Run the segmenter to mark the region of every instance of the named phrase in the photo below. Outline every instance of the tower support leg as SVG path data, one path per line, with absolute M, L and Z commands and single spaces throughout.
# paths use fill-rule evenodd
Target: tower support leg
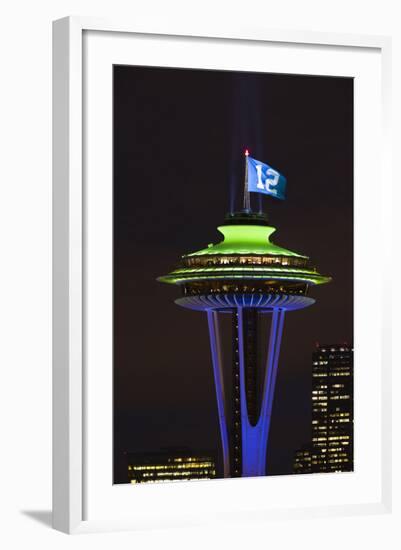
M 229 477 L 230 473 L 229 450 L 228 432 L 227 428 L 225 394 L 224 389 L 223 369 L 221 349 L 218 321 L 218 315 L 216 311 L 208 310 L 207 313 L 211 351 L 211 352 L 217 401 L 219 422 L 221 440 L 223 457 L 223 467 L 224 477 Z
M 238 330 L 240 377 L 241 415 L 242 439 L 242 477 L 266 475 L 266 456 L 275 386 L 277 376 L 278 364 L 284 321 L 284 310 L 276 309 L 272 310 L 272 319 L 268 346 L 267 361 L 264 380 L 262 402 L 258 422 L 254 426 L 249 423 L 246 395 L 245 366 L 244 327 L 243 316 L 243 308 L 238 307 Z

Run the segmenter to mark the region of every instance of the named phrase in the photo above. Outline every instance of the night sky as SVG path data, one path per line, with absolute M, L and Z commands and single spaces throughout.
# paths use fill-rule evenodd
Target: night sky
M 279 245 L 310 257 L 320 273 L 334 277 L 332 283 L 311 289 L 310 295 L 318 300 L 314 307 L 287 313 L 285 324 L 269 442 L 268 467 L 270 474 L 291 473 L 294 450 L 310 441 L 311 385 L 311 355 L 317 343 L 353 343 L 353 80 L 349 78 L 114 66 L 114 383 L 114 483 L 128 482 L 124 452 L 152 452 L 164 447 L 189 447 L 195 450 L 220 449 L 218 423 L 206 315 L 175 306 L 174 301 L 181 294 L 178 287 L 157 282 L 156 278 L 171 271 L 182 254 L 195 251 L 221 239 L 216 227 L 222 223 L 226 212 L 239 208 L 244 174 L 243 151 L 248 146 L 251 156 L 271 165 L 287 177 L 287 200 L 282 201 L 263 197 L 263 210 L 269 214 L 269 223 L 278 229 L 271 239 Z M 259 198 L 252 197 L 256 210 Z

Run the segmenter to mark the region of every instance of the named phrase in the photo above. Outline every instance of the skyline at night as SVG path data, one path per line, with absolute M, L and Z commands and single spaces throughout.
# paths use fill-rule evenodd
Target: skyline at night
M 278 228 L 273 239 L 281 246 L 311 257 L 321 273 L 333 276 L 333 282 L 312 292 L 317 301 L 312 308 L 294 312 L 286 317 L 271 423 L 268 454 L 268 474 L 292 473 L 294 452 L 307 442 L 311 416 L 311 354 L 317 342 L 346 342 L 353 343 L 353 79 L 342 78 L 115 66 L 114 71 L 114 474 L 115 483 L 126 483 L 124 452 L 155 453 L 163 447 L 183 447 L 220 450 L 219 426 L 206 320 L 195 312 L 182 310 L 173 303 L 178 294 L 168 285 L 161 285 L 155 280 L 174 266 L 174 260 L 219 240 L 215 227 L 221 224 L 225 213 L 240 208 L 244 172 L 242 163 L 244 147 L 249 147 L 253 156 L 267 162 L 284 174 L 287 180 L 287 197 L 284 202 L 252 196 L 254 209 L 267 211 L 269 225 Z M 217 460 L 218 473 L 222 473 L 221 456 Z

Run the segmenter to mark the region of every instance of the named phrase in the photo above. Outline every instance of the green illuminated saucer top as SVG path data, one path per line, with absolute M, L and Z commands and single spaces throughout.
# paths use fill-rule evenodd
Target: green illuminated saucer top
M 247 225 L 222 225 L 217 228 L 219 232 L 223 234 L 224 240 L 216 244 L 211 244 L 206 248 L 187 255 L 187 257 L 196 256 L 222 254 L 239 254 L 274 255 L 279 256 L 306 257 L 278 246 L 270 241 L 270 236 L 277 230 L 273 227 L 269 226 Z
M 302 293 L 306 292 L 307 286 L 328 283 L 332 279 L 322 275 L 312 266 L 308 257 L 281 247 L 271 242 L 270 237 L 275 232 L 275 228 L 254 217 L 247 220 L 242 213 L 240 221 L 234 217 L 229 219 L 228 223 L 218 227 L 219 232 L 223 235 L 224 239 L 216 244 L 209 244 L 207 248 L 182 256 L 180 263 L 174 271 L 157 279 L 162 282 L 186 286 L 185 291 L 200 293 L 212 289 L 217 292 L 223 291 L 223 283 L 229 281 L 231 285 L 224 289 L 232 289 L 236 292 L 267 292 L 283 292 L 291 288 L 291 292 Z M 210 288 L 206 286 L 208 282 L 213 284 Z M 250 286 L 249 281 L 254 281 Z

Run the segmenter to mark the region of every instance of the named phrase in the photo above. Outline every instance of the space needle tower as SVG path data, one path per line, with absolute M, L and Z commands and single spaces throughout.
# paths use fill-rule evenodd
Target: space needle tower
M 329 282 L 331 278 L 320 275 L 308 257 L 281 247 L 271 241 L 271 237 L 276 229 L 270 225 L 266 214 L 251 210 L 250 192 L 258 192 L 278 198 L 284 198 L 286 179 L 273 168 L 250 157 L 246 150 L 245 164 L 244 202 L 242 211 L 227 214 L 223 224 L 217 228 L 223 237 L 221 241 L 198 251 L 183 255 L 175 270 L 157 279 L 162 282 L 179 285 L 182 295 L 175 302 L 178 306 L 206 313 L 207 316 L 221 440 L 224 477 L 242 477 L 266 475 L 266 456 L 285 314 L 311 306 L 316 301 L 308 295 L 312 286 Z M 225 352 L 222 325 L 227 328 L 227 320 L 230 327 L 230 351 Z

